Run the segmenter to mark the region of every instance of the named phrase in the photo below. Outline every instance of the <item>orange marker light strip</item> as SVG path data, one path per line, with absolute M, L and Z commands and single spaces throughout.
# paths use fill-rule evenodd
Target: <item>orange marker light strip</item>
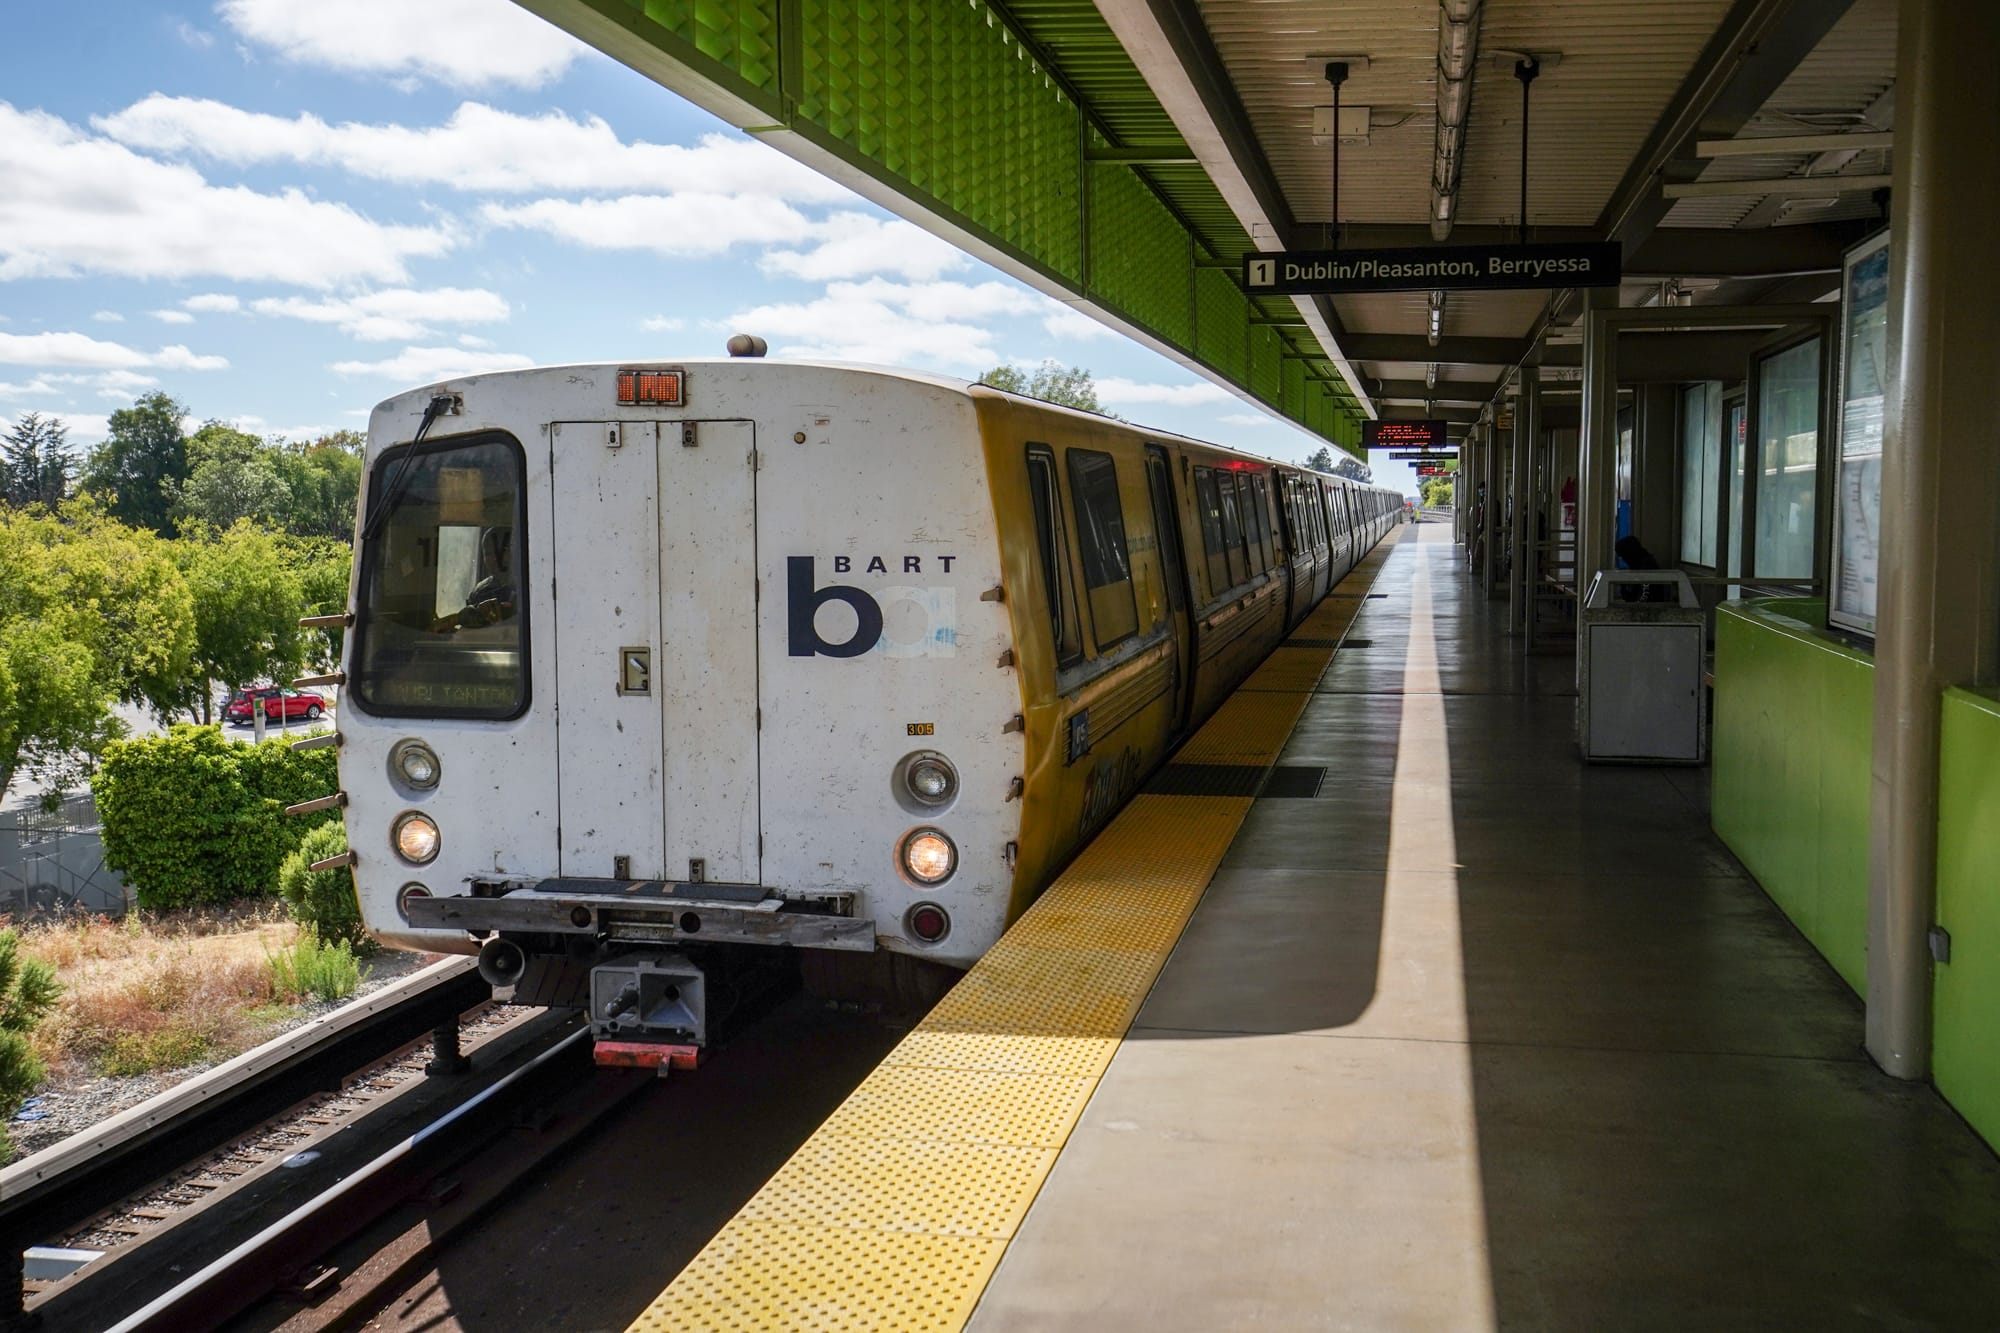
M 622 405 L 680 405 L 682 401 L 682 372 L 675 370 L 660 371 L 621 369 L 617 375 L 617 402 Z

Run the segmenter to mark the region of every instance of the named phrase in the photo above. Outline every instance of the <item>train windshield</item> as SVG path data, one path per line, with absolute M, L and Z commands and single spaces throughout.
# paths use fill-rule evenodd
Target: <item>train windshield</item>
M 362 529 L 360 594 L 349 687 L 359 706 L 377 715 L 505 719 L 521 715 L 528 703 L 526 598 L 522 595 L 524 558 L 524 455 L 512 437 L 496 434 L 385 451 L 377 461 L 369 483 L 369 512 Z

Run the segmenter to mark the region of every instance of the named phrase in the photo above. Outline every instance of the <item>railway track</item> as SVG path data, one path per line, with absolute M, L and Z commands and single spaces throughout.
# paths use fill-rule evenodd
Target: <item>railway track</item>
M 398 1061 L 422 1071 L 424 1060 L 412 1052 L 428 1039 L 450 1057 L 460 1050 L 462 1022 L 499 1026 L 476 1016 L 490 1001 L 490 989 L 464 959 L 446 960 L 274 1040 L 0 1172 L 0 1252 L 12 1256 L 12 1281 L 0 1280 L 0 1328 L 50 1327 L 51 1298 L 94 1281 L 101 1261 L 169 1229 L 184 1214 L 201 1214 L 257 1168 L 314 1135 L 313 1110 L 332 1125 L 346 1109 L 335 1103 L 366 1100 L 355 1079 Z M 90 1261 L 63 1279 L 30 1278 L 23 1258 L 31 1250 L 43 1261 L 52 1252 Z

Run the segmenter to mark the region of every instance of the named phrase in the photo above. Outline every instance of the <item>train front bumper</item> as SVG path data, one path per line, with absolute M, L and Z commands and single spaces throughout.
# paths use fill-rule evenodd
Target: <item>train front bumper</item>
M 702 942 L 740 943 L 873 952 L 877 944 L 874 920 L 841 913 L 842 901 L 802 903 L 776 897 L 755 886 L 674 884 L 669 882 L 564 878 L 545 880 L 495 893 L 409 898 L 404 906 L 412 928 L 458 930 L 479 936 L 495 932 L 590 936 L 615 941 L 658 944 Z

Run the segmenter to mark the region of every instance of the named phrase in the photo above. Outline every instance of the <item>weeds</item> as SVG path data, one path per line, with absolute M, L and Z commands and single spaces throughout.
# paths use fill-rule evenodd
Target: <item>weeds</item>
M 350 943 L 343 939 L 324 944 L 314 930 L 306 928 L 288 948 L 266 956 L 273 992 L 301 1003 L 309 999 L 336 1001 L 347 998 L 360 986 L 363 972 Z
M 242 1049 L 259 1028 L 246 1011 L 273 998 L 269 977 L 256 958 L 206 952 L 183 943 L 135 965 L 97 971 L 90 984 L 75 985 L 36 1037 L 52 1060 L 82 1061 L 101 1074 L 125 1076 L 177 1068 Z

